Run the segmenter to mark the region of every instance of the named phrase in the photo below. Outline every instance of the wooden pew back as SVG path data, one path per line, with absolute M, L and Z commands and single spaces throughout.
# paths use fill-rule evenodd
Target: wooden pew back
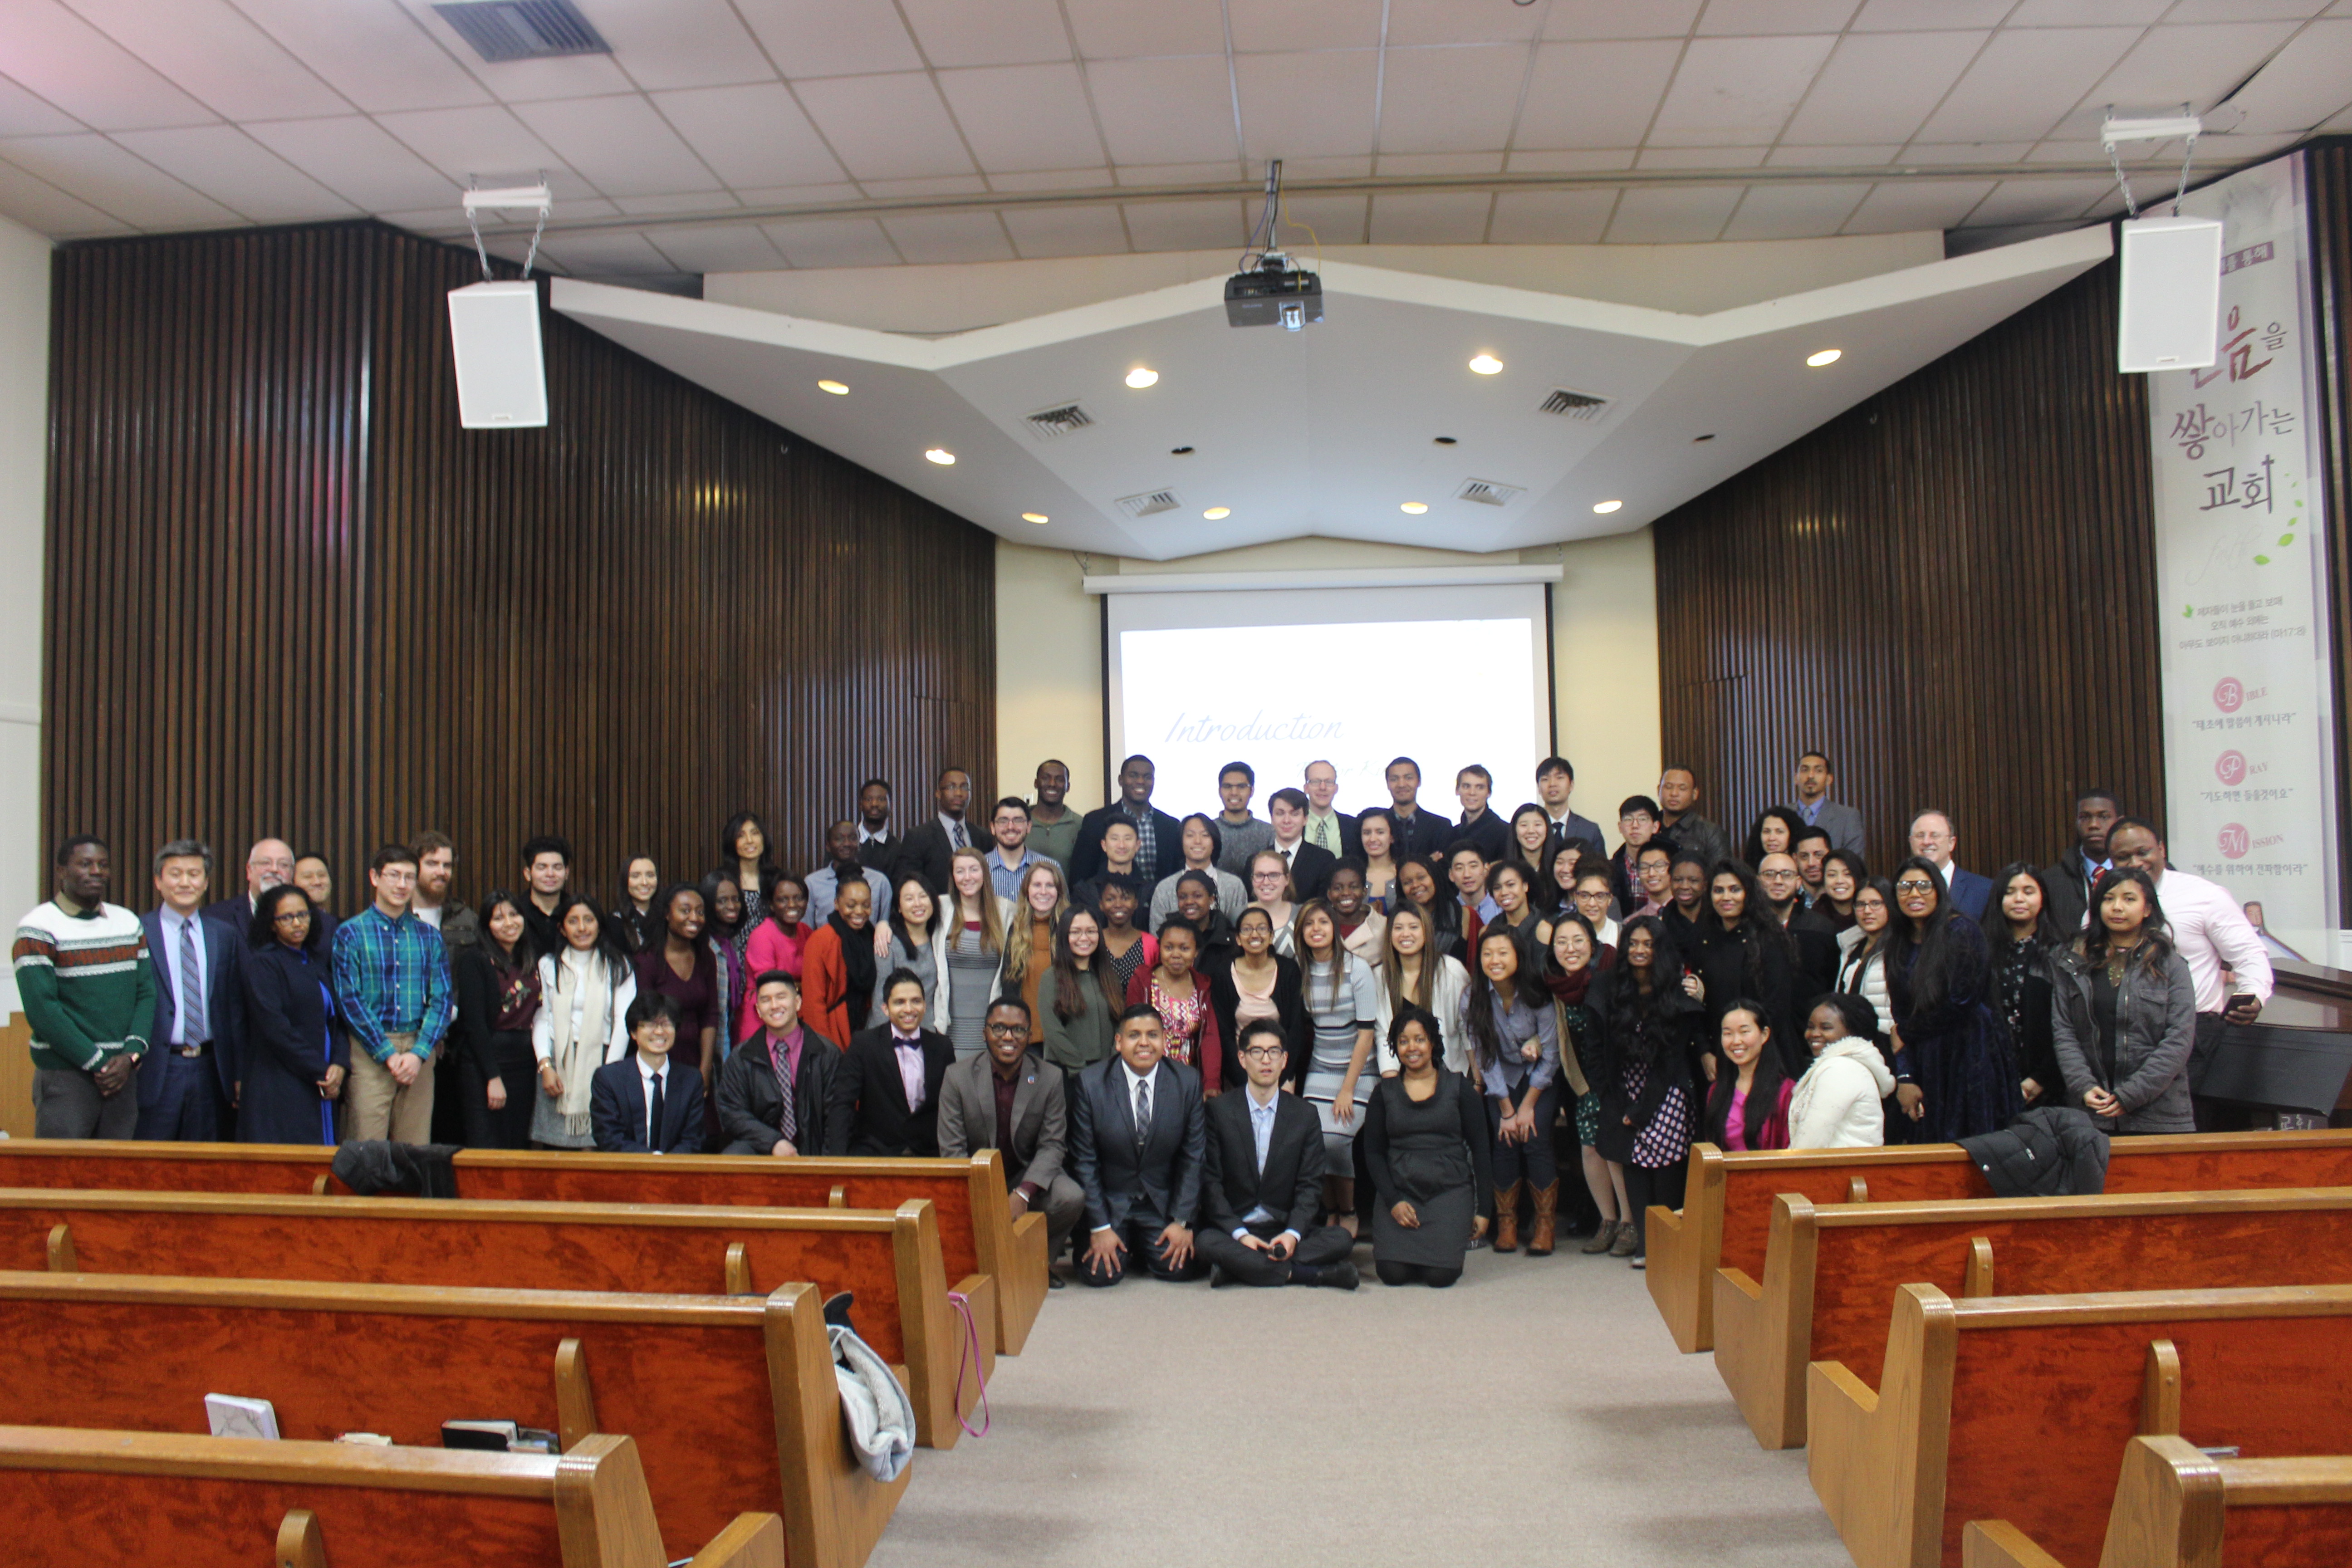
M 208 1274 L 217 1278 L 282 1279 L 672 1295 L 763 1293 L 787 1282 L 811 1281 L 825 1293 L 856 1291 L 857 1331 L 887 1361 L 903 1365 L 927 1446 L 952 1447 L 961 1328 L 948 1301 L 932 1208 L 926 1201 L 905 1203 L 894 1213 L 375 1198 L 295 1197 L 0 1189 L 0 1268 L 125 1274 Z
M 1896 1294 L 1877 1390 L 1841 1362 L 1817 1362 L 1811 1370 L 1810 1475 L 1859 1568 L 1958 1568 L 1966 1521 L 2005 1519 L 2064 1564 L 2096 1563 L 2124 1453 L 2134 1436 L 2169 1430 L 2199 1447 L 2236 1446 L 2250 1459 L 2322 1452 L 2344 1441 L 2347 1366 L 2352 1366 L 2352 1286 L 2138 1291 L 1955 1300 L 1933 1286 L 1906 1284 Z
M 151 1433 L 0 1426 L 0 1523 L 11 1563 L 29 1568 L 84 1568 L 92 1563 L 171 1563 L 174 1568 L 245 1568 L 269 1560 L 289 1568 L 324 1568 L 328 1560 L 382 1568 L 443 1568 L 454 1561 L 492 1568 L 663 1568 L 666 1559 L 634 1443 L 625 1436 L 597 1436 L 562 1458 L 299 1442 L 270 1442 Z M 774 1515 L 739 1519 L 695 1559 L 696 1568 L 783 1568 L 783 1539 Z
M 1677 1214 L 1652 1210 L 1646 1283 L 1678 1346 L 1687 1352 L 1712 1348 L 1712 1281 L 1717 1268 L 1736 1268 L 1759 1279 L 1763 1274 L 1774 1197 L 1795 1193 L 1820 1205 L 1853 1202 L 1918 1202 L 1992 1196 L 1982 1173 L 1956 1143 L 1862 1149 L 1730 1152 L 1703 1142 L 1693 1146 L 1685 1208 Z M 2352 1186 L 2352 1130 L 2155 1136 L 2114 1141 L 2105 1190 L 2107 1194 L 2155 1192 L 2216 1191 L 2285 1186 Z
M 907 1479 L 877 1484 L 857 1467 L 844 1443 L 821 1295 L 808 1283 L 785 1284 L 764 1300 L 78 1274 L 0 1273 L 0 1335 L 44 1349 L 0 1382 L 0 1424 L 206 1433 L 205 1394 L 221 1392 L 269 1399 L 284 1438 L 325 1441 L 354 1429 L 376 1432 L 403 1446 L 438 1447 L 443 1420 L 499 1417 L 558 1432 L 567 1451 L 597 1431 L 635 1437 L 670 1560 L 685 1556 L 746 1510 L 782 1513 L 795 1568 L 854 1568 L 865 1559 Z

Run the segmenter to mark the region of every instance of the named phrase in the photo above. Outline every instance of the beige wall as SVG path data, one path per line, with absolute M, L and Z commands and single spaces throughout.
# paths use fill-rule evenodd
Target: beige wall
M 43 896 L 46 884 L 38 839 L 40 722 L 44 661 L 43 618 L 50 241 L 0 218 L 0 917 L 13 931 L 16 918 Z M 30 1135 L 29 1061 L 12 979 L 0 974 L 0 1129 L 18 1137 Z
M 1040 759 L 1057 755 L 1072 766 L 1072 804 L 1091 810 L 1105 799 L 1101 633 L 1098 603 L 1081 589 L 1085 575 L 1490 564 L 1496 557 L 1350 542 L 1305 539 L 1158 563 L 1034 549 L 1000 541 L 997 554 L 999 777 L 1008 789 L 1024 789 Z M 1579 770 L 1575 805 L 1614 837 L 1615 805 L 1627 795 L 1652 791 L 1661 763 L 1652 536 L 1643 531 L 1517 552 L 1502 560 L 1561 564 L 1565 575 L 1552 595 L 1558 732 L 1563 751 Z M 1496 795 L 1505 810 L 1532 795 L 1532 781 L 1505 781 Z M 1343 809 L 1372 803 L 1342 799 Z

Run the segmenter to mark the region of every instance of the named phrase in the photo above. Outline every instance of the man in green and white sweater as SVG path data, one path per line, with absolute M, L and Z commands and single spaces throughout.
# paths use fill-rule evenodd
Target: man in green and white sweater
M 15 981 L 31 1030 L 37 1138 L 131 1138 L 139 1111 L 134 1079 L 156 1009 L 153 976 L 142 923 L 131 910 L 106 901 L 110 882 L 110 855 L 104 841 L 82 835 L 67 840 L 55 858 L 54 898 L 33 910 L 19 922 L 11 954 Z

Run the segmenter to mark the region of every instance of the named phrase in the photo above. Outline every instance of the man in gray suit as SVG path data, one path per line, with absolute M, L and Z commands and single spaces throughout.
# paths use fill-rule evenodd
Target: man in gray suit
M 941 1084 L 938 1124 L 940 1155 L 962 1159 L 982 1149 L 1002 1150 L 1013 1219 L 1042 1207 L 1046 1218 L 1049 1259 L 1057 1258 L 1085 1210 L 1085 1194 L 1064 1169 L 1066 1141 L 1065 1079 L 1061 1070 L 1028 1047 L 1032 1017 L 1018 993 L 992 1001 L 984 1018 L 985 1053 L 961 1059 L 950 1068 Z M 1053 1288 L 1063 1285 L 1059 1276 L 1048 1276 Z
M 1202 1079 L 1194 1068 L 1165 1058 L 1165 1027 L 1154 1009 L 1138 1004 L 1120 1014 L 1113 1055 L 1080 1072 L 1070 1098 L 1071 1155 L 1084 1196 L 1091 1237 L 1079 1258 L 1080 1278 L 1092 1287 L 1114 1286 L 1125 1277 L 1132 1252 L 1139 1253 L 1152 1277 L 1171 1280 L 1194 1279 L 1204 1268 L 1194 1248 L 1192 1224 L 1200 1207 L 1205 1142 Z
M 1793 808 L 1807 826 L 1819 826 L 1831 836 L 1832 847 L 1858 855 L 1864 852 L 1864 826 L 1858 809 L 1829 798 L 1835 781 L 1830 760 L 1820 751 L 1810 751 L 1801 755 L 1795 776 L 1796 802 Z

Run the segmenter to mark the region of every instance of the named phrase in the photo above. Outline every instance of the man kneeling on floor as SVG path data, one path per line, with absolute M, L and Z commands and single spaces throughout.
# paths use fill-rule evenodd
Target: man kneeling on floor
M 1318 1285 L 1353 1290 L 1359 1276 L 1349 1258 L 1354 1239 L 1343 1227 L 1315 1225 L 1325 1171 L 1325 1147 L 1318 1116 L 1302 1099 L 1279 1088 L 1287 1062 L 1286 1040 L 1278 1024 L 1260 1019 L 1243 1029 L 1239 1057 L 1247 1082 L 1244 1091 L 1224 1093 L 1207 1105 L 1203 1226 L 1198 1238 L 1201 1256 L 1210 1264 L 1212 1288 L 1232 1279 L 1253 1286 Z
M 1154 1278 L 1176 1280 L 1196 1279 L 1202 1270 L 1190 1226 L 1200 1206 L 1205 1131 L 1201 1076 L 1194 1068 L 1165 1058 L 1165 1026 L 1153 1008 L 1139 1005 L 1126 1008 L 1118 1020 L 1114 1054 L 1078 1073 L 1069 1100 L 1070 1148 L 1091 1234 L 1078 1258 L 1080 1279 L 1092 1287 L 1114 1286 L 1123 1279 L 1135 1250 Z

